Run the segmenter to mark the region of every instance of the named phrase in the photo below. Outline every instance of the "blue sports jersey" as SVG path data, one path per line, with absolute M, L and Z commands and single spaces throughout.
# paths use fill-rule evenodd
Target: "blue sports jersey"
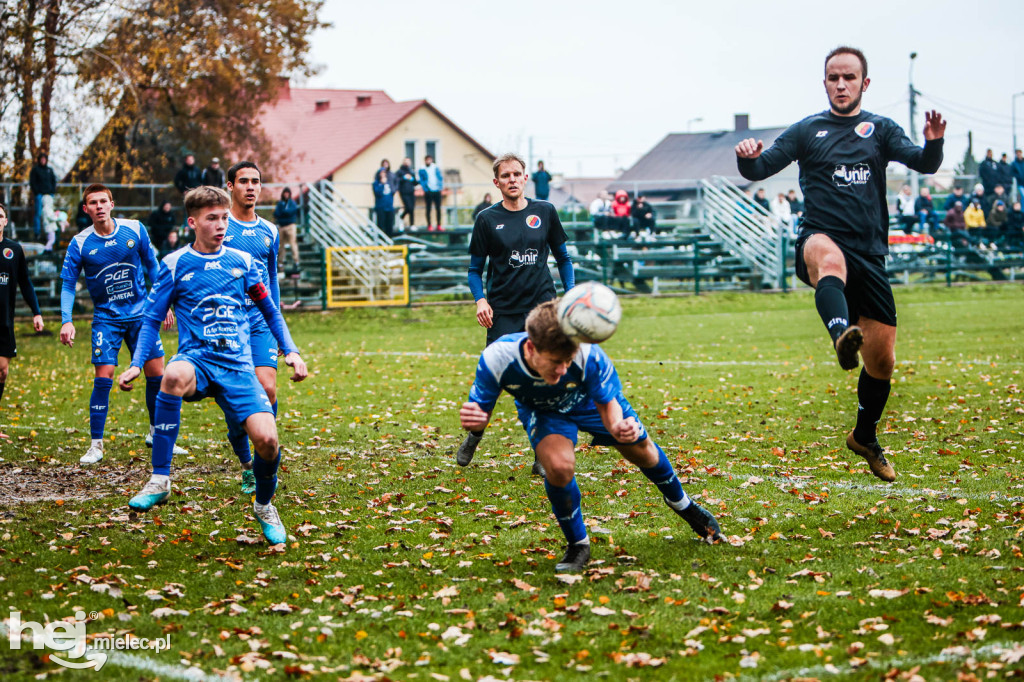
M 280 307 L 280 293 L 277 278 L 277 259 L 279 248 L 279 233 L 276 225 L 260 217 L 252 222 L 243 222 L 229 214 L 228 225 L 224 240 L 225 245 L 249 254 L 254 258 L 263 278 L 263 282 L 268 288 L 275 305 Z M 251 299 L 246 295 L 245 304 L 251 327 L 255 329 L 265 327 L 266 323 L 262 315 Z
M 111 234 L 105 237 L 98 234 L 93 226 L 88 227 L 73 238 L 67 250 L 61 276 L 72 288 L 83 270 L 86 284 L 93 302 L 95 320 L 136 319 L 142 316 L 147 291 L 145 276 L 155 283 L 159 270 L 156 251 L 151 244 L 147 230 L 139 221 L 114 219 L 115 227 Z M 62 306 L 62 322 L 71 322 L 71 309 L 64 311 Z
M 264 278 L 253 257 L 247 253 L 225 246 L 215 253 L 203 254 L 189 246 L 174 252 L 163 259 L 159 277 L 147 300 L 144 315 L 150 323 L 158 323 L 163 320 L 170 305 L 174 304 L 179 334 L 178 355 L 189 357 L 230 369 L 254 370 L 250 347 L 250 327 L 245 305 L 249 288 L 258 287 L 265 291 Z M 281 320 L 281 326 L 287 343 L 283 343 L 285 353 L 297 352 Z M 275 307 L 273 314 L 280 317 Z
M 484 350 L 478 363 L 475 380 L 470 392 L 469 401 L 477 403 L 484 411 L 491 412 L 502 390 L 511 394 L 517 403 L 537 411 L 556 412 L 566 414 L 580 412 L 594 409 L 594 403 L 607 404 L 621 395 L 621 384 L 614 366 L 608 356 L 596 345 L 582 343 L 579 347 L 566 373 L 557 384 L 551 386 L 527 367 L 522 347 L 527 337 L 526 331 L 504 335 Z

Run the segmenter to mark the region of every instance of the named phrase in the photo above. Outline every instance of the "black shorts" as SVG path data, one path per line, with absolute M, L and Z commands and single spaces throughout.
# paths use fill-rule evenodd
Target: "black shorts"
M 896 307 L 883 256 L 868 256 L 847 249 L 836 243 L 845 257 L 847 272 L 845 295 L 849 310 L 849 317 L 851 324 L 855 324 L 861 316 L 895 327 L 897 323 Z M 804 229 L 795 244 L 795 271 L 798 278 L 806 284 L 811 285 L 802 252 L 807 239 L 815 232 Z
M 16 357 L 16 343 L 13 326 L 8 327 L 0 323 L 0 357 L 7 357 L 9 358 Z
M 487 329 L 486 342 L 488 346 L 502 336 L 507 334 L 525 331 L 525 323 L 528 313 L 501 314 L 493 313 L 491 328 Z

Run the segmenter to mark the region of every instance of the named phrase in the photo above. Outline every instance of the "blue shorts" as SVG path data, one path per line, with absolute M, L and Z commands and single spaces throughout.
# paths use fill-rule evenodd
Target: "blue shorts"
M 253 414 L 263 412 L 273 414 L 272 406 L 261 384 L 253 371 L 249 369 L 228 369 L 184 355 L 174 355 L 168 364 L 183 360 L 193 366 L 196 379 L 196 392 L 183 399 L 188 402 L 195 402 L 211 396 L 221 408 L 228 423 L 241 425 Z
M 133 359 L 141 328 L 146 323 L 143 318 L 131 320 L 92 320 L 92 365 L 118 365 L 118 356 L 123 342 L 126 344 Z M 148 361 L 165 355 L 159 335 L 150 356 L 143 360 L 143 364 Z
M 521 404 L 517 400 L 516 405 L 519 417 L 535 451 L 542 438 L 552 434 L 558 434 L 570 439 L 575 447 L 577 443 L 578 431 L 583 430 L 593 436 L 592 445 L 603 446 L 625 445 L 616 440 L 606 429 L 595 406 L 591 402 L 589 408 L 566 413 L 534 410 Z M 648 435 L 636 412 L 620 393 L 616 398 L 623 412 L 623 418 L 633 417 L 640 426 L 640 435 L 633 443 L 638 443 L 646 439 Z
M 255 367 L 271 367 L 277 370 L 279 347 L 277 341 L 265 322 L 254 326 L 250 320 L 250 344 L 253 362 Z

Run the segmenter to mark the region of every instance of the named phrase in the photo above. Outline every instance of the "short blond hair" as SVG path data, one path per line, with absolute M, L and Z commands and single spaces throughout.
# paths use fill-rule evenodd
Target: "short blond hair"
M 509 152 L 498 157 L 494 162 L 492 168 L 495 179 L 498 179 L 499 169 L 502 164 L 513 161 L 519 163 L 525 173 L 526 169 L 526 165 L 524 161 L 521 157 L 514 153 Z
M 222 207 L 230 209 L 232 203 L 230 195 L 224 190 L 219 188 L 207 186 L 200 186 L 187 191 L 184 196 L 184 203 L 187 216 L 192 216 L 204 209 L 214 207 Z

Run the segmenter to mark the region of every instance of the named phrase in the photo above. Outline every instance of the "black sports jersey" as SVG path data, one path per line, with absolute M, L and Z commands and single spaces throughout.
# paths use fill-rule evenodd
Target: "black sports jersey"
M 27 265 L 22 247 L 16 242 L 6 238 L 0 241 L 0 326 L 9 329 L 13 328 L 14 312 L 16 301 L 16 290 L 19 286 L 24 299 L 34 315 L 39 315 L 40 311 L 35 292 L 30 280 Z
M 911 142 L 901 127 L 890 119 L 863 111 L 852 117 L 838 116 L 827 110 L 806 118 L 787 129 L 756 159 L 737 158 L 738 170 L 744 178 L 754 181 L 762 180 L 780 171 L 794 161 L 799 162 L 799 183 L 804 196 L 805 211 L 801 227 L 827 234 L 841 246 L 868 255 L 886 255 L 888 251 L 888 208 L 886 198 L 885 171 L 889 161 L 897 161 L 918 172 L 935 173 L 942 161 L 943 139 L 928 141 L 922 149 Z
M 508 211 L 500 202 L 484 210 L 476 218 L 469 248 L 470 255 L 488 259 L 487 282 L 487 300 L 496 314 L 512 314 L 530 311 L 539 303 L 555 298 L 555 287 L 547 265 L 551 248 L 568 241 L 555 208 L 548 202 L 528 199 L 526 208 L 519 211 Z

